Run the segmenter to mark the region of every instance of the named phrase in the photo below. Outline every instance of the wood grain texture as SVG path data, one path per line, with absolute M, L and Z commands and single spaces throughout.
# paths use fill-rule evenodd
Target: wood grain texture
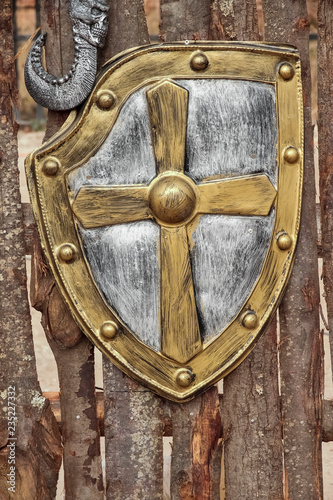
M 275 326 L 271 326 L 270 333 L 266 332 L 254 351 L 242 362 L 240 366 L 224 379 L 222 413 L 224 441 L 225 495 L 226 500 L 254 498 L 258 497 L 263 499 L 272 498 L 282 500 L 283 496 L 282 486 L 283 466 L 281 444 L 281 418 L 279 407 L 277 376 L 277 365 L 278 361 Z M 259 35 L 256 17 L 256 1 L 234 0 L 228 3 L 217 0 L 213 2 L 210 29 L 211 38 L 217 39 L 258 40 Z M 271 165 L 275 154 L 272 147 L 265 147 L 260 164 L 266 164 L 264 158 L 269 158 L 267 165 Z M 271 118 L 274 114 L 271 99 L 266 99 L 266 109 L 271 109 Z M 251 414 L 259 416 L 251 423 Z M 269 176 L 274 185 L 276 181 Z M 265 398 L 261 397 L 265 392 Z M 268 460 L 262 460 L 267 456 Z
M 196 308 L 192 274 L 189 251 L 189 245 L 186 226 L 170 228 L 161 227 L 161 238 L 160 242 L 161 252 L 161 317 L 162 351 L 165 355 L 181 363 L 185 363 L 202 349 L 202 345 Z
M 332 63 L 331 57 L 333 45 L 333 17 L 332 12 L 333 2 L 320 0 L 319 4 L 318 17 L 318 69 L 319 73 L 318 84 L 318 128 L 319 150 L 320 185 L 321 225 L 323 268 L 323 272 L 322 276 L 326 297 L 329 330 L 330 334 L 329 337 L 331 356 L 332 367 L 333 365 L 333 321 L 333 263 L 332 252 L 333 230 L 333 147 L 332 143 L 333 131 L 332 115 L 333 105 L 333 87 L 331 75 Z
M 304 181 L 301 226 L 294 268 L 285 296 L 280 308 L 280 320 L 281 338 L 280 349 L 281 385 L 286 487 L 285 496 L 291 499 L 312 500 L 322 498 L 321 435 L 321 398 L 323 382 L 323 349 L 322 336 L 319 329 L 319 316 L 318 312 L 319 298 L 316 238 L 315 199 L 315 181 L 313 159 L 313 139 L 311 121 L 311 82 L 308 49 L 309 23 L 305 1 L 295 2 L 291 0 L 271 2 L 263 0 L 264 26 L 264 38 L 270 41 L 282 41 L 296 45 L 301 55 L 303 85 L 305 132 L 305 158 Z
M 43 397 L 37 376 L 27 289 L 27 279 L 25 263 L 25 247 L 19 179 L 17 141 L 17 126 L 14 121 L 13 107 L 17 100 L 17 94 L 15 68 L 13 63 L 14 53 L 12 1 L 4 0 L 1 5 L 0 26 L 0 215 L 0 328 L 1 335 L 0 360 L 1 367 L 0 374 L 0 499 L 19 498 L 30 500 L 51 500 L 55 497 L 62 452 L 61 437 L 48 400 Z M 15 482 L 9 484 L 9 477 L 10 467 L 14 467 Z M 15 462 L 9 462 L 14 450 Z M 14 485 L 13 493 L 7 489 Z M 9 430 L 15 431 L 11 436 Z
M 150 392 L 140 391 L 141 387 L 133 382 L 118 369 L 112 366 L 107 358 L 103 358 L 104 384 L 104 391 L 106 400 L 113 404 L 105 406 L 105 427 L 106 443 L 111 443 L 106 449 L 106 475 L 108 479 L 106 489 L 106 499 L 111 500 L 116 500 L 118 494 L 119 500 L 128 499 L 149 500 L 153 498 L 157 500 L 162 499 L 163 485 L 163 453 L 161 433 L 161 398 Z M 110 4 L 110 25 L 105 47 L 101 55 L 101 62 L 104 62 L 117 53 L 131 47 L 145 44 L 149 42 L 149 36 L 144 11 L 143 0 L 113 0 Z M 140 442 L 140 438 L 144 439 L 144 445 L 148 445 L 149 454 L 147 458 L 146 446 L 135 445 L 135 439 Z M 111 441 L 112 436 L 120 439 L 118 448 L 113 448 Z M 119 434 L 113 432 L 113 422 L 116 423 Z M 128 424 L 125 433 L 122 425 L 126 420 Z M 120 465 L 125 462 L 125 466 L 116 467 L 120 460 Z M 155 165 L 153 160 L 153 177 L 155 174 Z M 128 175 L 128 171 L 124 168 L 123 175 Z M 150 414 L 150 408 L 153 408 L 153 415 Z

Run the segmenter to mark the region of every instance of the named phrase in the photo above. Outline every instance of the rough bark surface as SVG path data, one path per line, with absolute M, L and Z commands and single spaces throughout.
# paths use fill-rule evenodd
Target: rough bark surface
M 210 8 L 210 0 L 161 0 L 161 13 L 160 36 L 161 40 L 166 42 L 192 40 L 207 40 L 209 32 Z
M 211 9 L 210 30 L 209 34 L 211 40 L 259 40 L 258 21 L 256 1 L 250 0 L 232 0 L 227 2 L 224 0 L 212 0 Z
M 226 500 L 232 499 L 246 500 L 251 498 L 279 500 L 283 499 L 282 428 L 279 397 L 278 392 L 278 376 L 276 320 L 270 326 L 264 333 L 252 352 L 237 369 L 232 372 L 224 381 L 224 391 L 222 403 L 222 418 L 223 432 Z
M 139 500 L 161 499 L 163 490 L 163 476 L 162 399 L 134 382 L 111 364 L 108 358 L 103 358 L 103 369 L 105 406 L 106 471 L 107 482 L 106 487 L 106 499 L 115 500 Z M 113 0 L 110 4 L 110 24 L 106 44 L 100 55 L 100 59 L 103 63 L 119 52 L 132 47 L 149 43 L 149 39 L 144 10 L 144 4 L 142 0 Z
M 214 500 L 220 498 L 221 447 L 219 440 L 221 433 L 221 418 L 217 388 L 213 387 L 204 395 L 196 397 L 193 401 L 181 405 L 169 402 L 168 407 L 171 413 L 173 432 L 173 439 L 171 469 L 171 499 L 176 500 L 180 499 L 184 500 L 197 499 Z M 163 0 L 161 4 L 161 40 L 169 42 L 180 40 L 204 40 L 208 38 L 210 14 L 210 1 L 175 1 Z
M 264 28 L 264 37 L 266 41 L 290 43 L 297 47 L 301 55 L 304 103 L 305 137 L 305 159 L 304 182 L 301 226 L 296 257 L 292 275 L 283 301 L 280 308 L 280 356 L 285 475 L 285 497 L 291 499 L 313 500 L 322 498 L 321 441 L 321 401 L 323 382 L 323 351 L 322 336 L 319 329 L 319 296 L 316 236 L 315 180 L 313 158 L 313 139 L 311 121 L 311 84 L 309 58 L 308 54 L 309 24 L 305 0 L 297 2 L 291 0 L 275 1 L 263 0 Z
M 163 498 L 163 445 L 162 436 L 163 426 L 162 399 L 130 379 L 107 360 L 104 360 L 105 422 L 106 456 L 106 491 L 108 500 L 159 500 Z
M 173 432 L 173 440 L 171 470 L 171 498 L 185 500 L 212 500 L 220 497 L 219 493 L 221 464 L 221 447 L 219 443 L 221 432 L 221 423 L 220 408 L 216 390 L 214 386 L 202 395 L 187 403 L 181 405 L 170 403 Z M 217 455 L 218 466 L 216 469 L 216 456 Z
M 1 5 L 0 28 L 0 203 L 0 328 L 1 336 L 0 357 L 1 363 L 0 384 L 0 482 L 1 500 L 17 497 L 26 500 L 50 500 L 55 497 L 58 474 L 61 463 L 61 437 L 49 403 L 42 395 L 37 377 L 26 283 L 25 250 L 22 207 L 20 201 L 17 142 L 17 129 L 13 119 L 13 107 L 16 100 L 16 92 L 12 22 L 13 17 L 11 0 L 4 0 Z M 10 465 L 15 468 L 15 492 L 11 493 L 8 489 L 12 485 L 8 482 L 10 467 L 7 458 L 15 456 L 15 463 Z M 16 422 L 11 427 L 15 435 L 8 434 L 8 420 Z M 12 446 L 11 455 L 9 445 Z
M 278 388 L 278 359 L 276 329 L 276 321 L 273 321 L 252 352 L 235 371 L 225 378 L 223 387 L 222 418 L 224 449 L 224 467 L 225 499 L 271 498 L 275 500 L 283 498 L 282 479 L 283 475 L 281 429 L 281 419 Z M 257 8 L 255 0 L 235 0 L 228 2 L 213 0 L 210 28 L 211 38 L 218 40 L 259 40 L 257 16 Z
M 67 500 L 95 498 L 93 499 L 103 499 L 103 487 L 99 432 L 96 409 L 93 347 L 83 335 L 75 323 L 61 298 L 42 256 L 37 236 L 35 236 L 32 269 L 31 295 L 33 306 L 42 313 L 42 323 L 57 363 L 59 378 L 62 421 L 61 425 L 64 448 L 63 458 L 65 477 L 65 494 Z M 69 0 L 52 2 L 44 0 L 41 5 L 42 30 L 47 31 L 46 58 L 48 70 L 57 77 L 63 74 L 71 67 L 73 50 L 72 29 L 68 14 Z M 48 119 L 46 137 L 52 136 L 62 124 L 68 114 L 61 112 L 51 112 Z
M 332 251 L 333 231 L 333 124 L 332 116 L 333 114 L 333 81 L 331 76 L 333 67 L 332 59 L 333 41 L 333 2 L 330 0 L 319 0 L 318 21 L 318 127 L 319 151 L 320 187 L 322 249 L 323 267 L 322 277 L 325 291 L 327 308 L 331 357 L 332 367 L 333 365 L 333 255 Z

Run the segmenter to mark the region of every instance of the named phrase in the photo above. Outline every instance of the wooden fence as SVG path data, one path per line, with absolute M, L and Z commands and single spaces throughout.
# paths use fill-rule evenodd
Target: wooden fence
M 319 296 L 318 252 L 322 260 L 329 329 L 333 331 L 333 75 L 333 0 L 319 0 L 318 21 L 318 118 L 322 239 L 319 245 L 317 240 L 313 130 L 311 119 L 311 79 L 309 57 L 309 19 L 305 0 L 261 0 L 258 11 L 256 0 L 161 0 L 160 36 L 163 41 L 186 40 L 263 40 L 296 45 L 301 55 L 304 96 L 305 128 L 305 173 L 301 230 L 293 273 L 277 315 L 253 351 L 223 382 L 223 395 L 215 386 L 189 403 L 179 404 L 167 401 L 129 379 L 104 358 L 104 394 L 96 398 L 94 375 L 94 350 L 67 312 L 43 259 L 28 207 L 21 209 L 17 165 L 17 130 L 11 113 L 16 96 L 12 32 L 12 1 L 3 0 L 0 9 L 0 205 L 0 242 L 1 358 L 0 499 L 15 498 L 8 490 L 8 464 L 7 387 L 16 387 L 16 498 L 24 500 L 54 499 L 61 460 L 64 466 L 66 499 L 158 500 L 163 498 L 163 436 L 172 436 L 171 499 L 283 500 L 317 500 L 323 498 L 322 485 L 321 441 L 333 440 L 333 401 L 323 401 L 323 340 L 319 325 Z M 150 42 L 142 0 L 110 0 L 110 25 L 107 43 L 100 56 L 100 65 L 122 50 Z M 40 0 L 42 27 L 47 31 L 46 58 L 49 72 L 59 76 L 69 70 L 73 55 L 73 43 L 68 12 L 69 0 Z M 42 313 L 43 325 L 58 367 L 60 388 L 60 408 L 57 395 L 50 395 L 51 401 L 42 397 L 37 377 L 26 289 L 25 255 L 32 251 L 32 305 Z M 68 116 L 63 112 L 49 112 L 46 139 L 54 134 Z M 100 441 L 101 432 L 105 435 L 106 485 L 103 481 Z

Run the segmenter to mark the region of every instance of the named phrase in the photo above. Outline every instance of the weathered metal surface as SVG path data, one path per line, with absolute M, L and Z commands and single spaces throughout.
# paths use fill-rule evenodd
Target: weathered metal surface
M 138 370 L 144 382 L 172 398 L 187 399 L 224 374 L 241 361 L 258 337 L 274 306 L 290 271 L 298 230 L 302 156 L 299 72 L 298 58 L 293 49 L 267 46 L 207 45 L 196 46 L 195 53 L 190 45 L 177 44 L 140 49 L 123 55 L 123 59 L 106 67 L 84 112 L 47 145 L 36 153 L 31 164 L 38 177 L 38 190 L 32 192 L 33 202 L 37 194 L 43 217 L 42 233 L 48 234 L 48 243 L 52 248 L 52 265 L 56 275 L 66 284 L 63 289 L 67 302 L 79 304 L 75 317 L 101 349 L 109 353 L 122 368 L 138 376 Z M 158 287 L 162 344 L 159 352 L 146 349 L 128 329 L 122 311 L 111 310 L 97 290 L 82 252 L 79 236 L 84 230 L 74 231 L 77 218 L 92 231 L 93 217 L 87 216 L 90 206 L 96 215 L 96 226 L 107 223 L 137 220 L 139 216 L 133 212 L 133 204 L 139 204 L 142 218 L 150 218 L 160 226 L 159 257 L 162 278 Z M 246 287 L 251 296 L 247 300 L 243 289 L 233 317 L 223 318 L 230 325 L 220 324 L 213 344 L 199 336 L 190 255 L 196 228 L 202 214 L 207 212 L 223 219 L 227 214 L 252 216 L 263 216 L 267 227 L 261 236 L 255 236 L 268 250 L 264 267 L 265 249 L 258 253 Z M 231 157 L 222 153 L 228 146 L 219 135 L 221 166 L 219 172 L 213 146 L 213 174 L 207 177 L 208 167 L 202 169 L 198 149 L 194 155 L 205 178 L 195 182 L 191 178 L 191 166 L 185 153 L 186 147 L 191 148 L 191 134 L 186 133 L 187 147 L 184 141 L 187 124 L 187 106 L 191 107 L 191 91 L 183 89 L 181 82 L 186 76 L 191 80 L 202 77 L 201 71 L 189 65 L 199 48 L 210 62 L 204 71 L 209 86 L 214 75 L 221 78 L 228 66 L 228 78 L 216 82 L 222 106 L 232 99 L 232 79 L 236 80 L 236 93 L 243 92 L 250 97 L 258 91 L 264 97 L 251 103 L 243 121 L 236 118 L 235 127 L 239 124 L 240 136 L 238 151 L 233 138 L 225 134 L 231 145 Z M 66 192 L 67 174 L 72 179 L 90 161 L 92 170 L 98 168 L 98 150 L 106 138 L 133 89 L 141 86 L 144 90 L 152 138 L 152 149 L 156 160 L 155 177 L 150 183 L 120 184 L 118 180 L 99 187 L 73 184 L 76 193 Z M 276 187 L 275 140 L 276 136 L 274 98 L 270 85 L 275 85 L 280 128 L 278 148 L 279 183 Z M 119 333 L 109 340 L 101 335 L 101 324 L 112 320 L 119 328 Z M 187 368 L 192 375 L 188 388 L 179 383 L 179 367 L 191 359 Z M 286 80 L 280 76 L 281 59 L 292 65 L 293 77 Z M 121 203 L 121 211 L 110 218 L 111 207 L 102 204 L 113 197 Z M 114 94 L 111 107 L 100 107 L 99 96 L 107 91 Z M 291 235 L 291 248 L 282 249 L 277 243 L 281 234 Z M 99 274 L 105 272 L 106 253 L 96 247 L 99 260 Z M 258 153 L 258 145 L 252 138 L 258 128 L 257 141 L 263 140 L 262 149 L 268 149 L 268 160 Z M 284 151 L 291 147 L 296 148 L 298 156 L 292 166 Z M 211 141 L 214 146 L 214 126 L 218 129 L 225 116 L 217 117 L 212 113 L 213 131 Z M 270 207 L 275 207 L 274 237 L 269 237 L 267 228 L 272 226 L 274 211 L 269 218 Z M 237 251 L 246 252 L 248 237 L 239 239 Z M 244 160 L 245 136 L 250 137 L 248 159 Z M 203 145 L 201 160 L 206 165 L 208 155 Z M 236 113 L 234 105 L 228 104 L 232 122 Z M 136 287 L 145 289 L 145 273 L 142 282 L 135 283 Z M 272 124 L 267 135 L 262 132 L 271 120 Z M 52 206 L 52 222 L 45 216 Z M 83 252 L 88 255 L 87 244 L 83 237 Z M 230 166 L 232 156 L 239 167 Z M 247 107 L 241 99 L 240 112 Z M 245 267 L 243 262 L 238 271 L 241 275 Z M 128 69 L 134 78 L 126 79 Z M 156 83 L 156 65 L 160 76 Z M 152 84 L 147 86 L 147 78 L 152 78 Z M 110 270 L 105 279 L 112 275 L 112 264 Z M 171 74 L 182 75 L 180 80 Z M 256 154 L 259 165 L 253 161 Z M 134 143 L 144 143 L 142 138 Z
M 47 72 L 44 68 L 42 62 L 43 49 L 46 38 L 46 33 L 39 35 L 28 55 L 25 67 L 25 81 L 27 89 L 36 102 L 51 110 L 66 110 L 76 107 L 86 99 L 93 87 L 97 70 L 97 47 L 103 47 L 108 28 L 108 12 L 109 6 L 107 0 L 88 0 L 84 3 L 79 0 L 70 0 L 69 14 L 73 25 L 73 30 L 75 54 L 73 63 L 69 71 L 61 77 L 57 77 Z

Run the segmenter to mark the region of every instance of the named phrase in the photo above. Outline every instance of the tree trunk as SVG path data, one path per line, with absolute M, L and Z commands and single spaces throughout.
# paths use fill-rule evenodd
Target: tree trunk
M 1 396 L 0 400 L 1 416 L 0 441 L 0 490 L 2 499 L 17 497 L 26 500 L 50 500 L 55 497 L 58 474 L 61 463 L 61 437 L 49 403 L 42 395 L 37 376 L 26 283 L 25 250 L 22 212 L 19 187 L 17 140 L 17 129 L 14 120 L 13 108 L 17 98 L 12 25 L 13 14 L 11 0 L 4 0 L 1 7 L 0 26 L 0 113 L 1 117 L 0 130 L 0 254 L 0 302 L 1 306 L 0 317 L 1 345 L 0 349 L 1 369 Z

